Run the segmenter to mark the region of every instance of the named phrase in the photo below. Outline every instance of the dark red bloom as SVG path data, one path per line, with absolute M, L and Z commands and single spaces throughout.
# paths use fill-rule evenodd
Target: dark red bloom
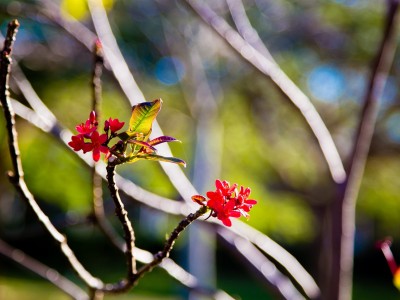
M 107 140 L 107 136 L 106 134 L 98 135 L 100 134 L 96 131 L 94 131 L 90 137 L 91 141 L 92 141 L 90 144 L 91 149 L 93 152 L 93 160 L 97 162 L 100 158 L 100 152 L 107 154 L 108 154 L 109 150 L 109 148 L 108 147 L 103 145 Z
M 238 218 L 241 216 L 248 218 L 249 216 L 248 212 L 249 212 L 253 205 L 254 205 L 258 202 L 252 199 L 248 199 L 251 191 L 249 188 L 245 188 L 241 186 L 239 192 L 237 189 L 237 184 L 230 185 L 229 182 L 225 181 L 216 180 L 215 184 L 216 186 L 216 190 L 207 192 L 207 196 L 209 200 L 207 201 L 207 205 L 212 211 L 211 216 L 217 217 L 218 219 L 222 221 L 224 225 L 229 226 L 233 225 L 230 219 L 231 217 Z M 192 197 L 192 199 L 201 199 L 202 196 L 198 195 Z M 202 204 L 197 201 L 199 204 Z
M 89 116 L 89 118 L 86 122 L 76 126 L 76 130 L 80 133 L 78 134 L 84 135 L 87 137 L 89 137 L 91 133 L 93 133 L 97 128 L 98 124 L 96 120 L 96 116 L 94 111 L 92 111 Z
M 110 129 L 113 133 L 119 130 L 124 126 L 125 122 L 119 122 L 119 120 L 117 119 L 108 118 L 110 119 L 105 121 L 105 125 L 104 130 L 107 131 Z
M 237 184 L 234 184 L 231 186 L 230 187 L 229 182 L 225 181 L 225 180 L 221 182 L 221 181 L 217 179 L 215 183 L 216 185 L 217 190 L 221 192 L 223 196 L 231 196 L 231 195 L 235 190 L 237 188 Z
M 100 153 L 104 153 L 107 155 L 109 152 L 109 148 L 105 145 L 108 141 L 108 136 L 105 134 L 100 135 L 98 131 L 97 132 L 98 124 L 95 111 L 92 111 L 89 116 L 85 123 L 76 126 L 76 130 L 78 131 L 78 135 L 72 136 L 71 141 L 67 144 L 70 146 L 76 151 L 82 150 L 84 153 L 92 151 L 93 153 L 92 155 L 94 160 L 97 161 L 100 159 Z M 120 122 L 114 123 L 115 119 L 113 122 L 113 129 L 120 125 Z
M 248 213 L 252 207 L 254 205 L 258 202 L 257 201 L 252 199 L 248 199 L 249 196 L 251 191 L 250 188 L 246 188 L 246 189 L 242 186 L 241 185 L 240 190 L 236 199 L 236 204 L 239 210 L 243 216 L 248 217 Z
M 73 136 L 71 137 L 71 141 L 67 144 L 72 147 L 74 151 L 76 151 L 83 150 L 84 153 L 91 151 L 91 146 L 89 143 L 85 143 L 84 141 L 84 137 L 81 135 L 76 135 L 78 136 Z

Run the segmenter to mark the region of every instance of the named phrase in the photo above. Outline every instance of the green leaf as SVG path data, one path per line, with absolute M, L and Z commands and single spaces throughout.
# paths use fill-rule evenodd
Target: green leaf
M 162 103 L 162 99 L 158 99 L 151 102 L 144 102 L 139 104 L 132 107 L 132 113 L 131 118 L 129 124 L 129 129 L 125 133 L 131 137 L 138 134 L 142 134 L 147 137 L 152 128 L 152 124 L 161 108 Z

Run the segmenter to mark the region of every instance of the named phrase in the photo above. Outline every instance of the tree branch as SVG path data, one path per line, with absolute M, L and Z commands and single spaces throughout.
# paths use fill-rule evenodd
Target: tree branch
M 203 206 L 194 213 L 189 215 L 179 223 L 177 227 L 173 231 L 165 243 L 163 250 L 159 251 L 154 257 L 153 261 L 139 269 L 138 273 L 136 274 L 136 278 L 139 279 L 146 273 L 150 272 L 154 267 L 161 263 L 164 258 L 168 257 L 177 239 L 181 233 L 183 231 L 194 221 L 207 212 L 207 206 Z
M 97 162 L 95 162 L 91 168 L 92 182 L 92 211 L 95 222 L 100 229 L 111 242 L 119 249 L 123 245 L 119 244 L 119 237 L 108 223 L 105 217 L 103 200 L 102 179 L 100 175 L 96 171 Z M 94 42 L 93 52 L 94 60 L 92 75 L 92 109 L 95 113 L 98 123 L 101 119 L 102 89 L 101 78 L 104 60 L 101 45 L 99 41 Z M 103 300 L 103 292 L 96 290 L 92 290 L 93 297 L 97 300 Z
M 307 297 L 311 299 L 319 299 L 321 293 L 319 288 L 312 277 L 296 259 L 296 258 L 275 242 L 270 238 L 256 229 L 248 225 L 241 221 L 234 220 L 234 226 L 228 229 L 230 230 L 239 236 L 248 240 L 258 247 L 285 270 L 285 273 L 297 283 L 304 292 Z
M 380 46 L 375 59 L 375 63 L 372 71 L 367 92 L 364 101 L 354 145 L 350 158 L 348 166 L 348 179 L 343 185 L 339 186 L 338 200 L 333 203 L 332 212 L 332 247 L 328 270 L 330 270 L 328 282 L 330 287 L 327 291 L 327 299 L 351 299 L 352 287 L 354 237 L 355 231 L 355 208 L 369 150 L 376 123 L 380 99 L 392 64 L 397 43 L 397 39 L 399 15 L 399 0 L 390 0 L 389 2 L 384 33 Z
M 104 209 L 104 205 L 102 185 L 102 178 L 96 168 L 100 167 L 98 163 L 94 163 L 92 170 L 93 200 L 93 216 L 97 225 L 103 233 L 115 247 L 123 252 L 127 251 L 125 243 L 109 223 L 106 218 Z M 101 77 L 103 68 L 104 60 L 102 46 L 100 41 L 96 41 L 94 47 L 94 61 L 92 77 L 92 97 L 93 107 L 92 107 L 96 114 L 97 120 L 101 121 L 101 112 L 102 92 Z
M 269 259 L 265 257 L 261 251 L 246 239 L 238 236 L 225 228 L 219 227 L 217 230 L 224 242 L 228 244 L 230 248 L 235 248 L 243 260 L 248 263 L 246 266 L 250 266 L 252 272 L 268 278 L 268 288 L 276 295 L 284 299 L 298 300 L 304 298 L 290 280 L 280 271 L 276 267 Z
M 60 274 L 55 270 L 32 258 L 23 252 L 7 244 L 7 243 L 0 239 L 0 254 L 12 260 L 20 265 L 45 279 L 50 282 L 65 293 L 70 296 L 77 300 L 88 300 L 89 298 L 87 294 L 78 286 Z
M 226 0 L 229 9 L 233 20 L 238 31 L 242 38 L 256 49 L 266 58 L 275 63 L 276 63 L 268 49 L 261 39 L 257 31 L 253 28 L 247 15 L 242 0 Z
M 110 161 L 107 166 L 107 173 L 108 187 L 115 206 L 115 212 L 123 228 L 126 245 L 126 249 L 125 253 L 128 267 L 127 278 L 115 284 L 107 284 L 104 291 L 109 292 L 123 292 L 129 290 L 133 285 L 135 280 L 136 268 L 136 260 L 134 255 L 135 243 L 135 237 L 133 228 L 131 223 L 128 217 L 128 212 L 125 210 L 124 205 L 119 195 L 118 190 L 115 183 L 115 166 Z
M 91 288 L 98 288 L 102 287 L 102 282 L 98 279 L 94 277 L 82 266 L 69 246 L 66 239 L 53 225 L 49 219 L 40 208 L 25 183 L 23 170 L 21 162 L 20 153 L 17 137 L 17 132 L 15 126 L 15 115 L 9 97 L 8 84 L 11 60 L 11 55 L 12 45 L 19 25 L 17 20 L 13 20 L 9 25 L 3 49 L 1 53 L 0 78 L 0 99 L 3 109 L 6 122 L 10 155 L 15 173 L 9 172 L 9 176 L 11 181 L 25 202 L 30 206 L 41 223 L 59 245 L 63 254 L 64 254 L 73 268 L 81 279 Z

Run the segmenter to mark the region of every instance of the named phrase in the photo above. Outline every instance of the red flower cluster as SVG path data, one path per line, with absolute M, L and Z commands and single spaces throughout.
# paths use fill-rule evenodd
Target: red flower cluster
M 232 223 L 229 217 L 238 218 L 241 216 L 248 218 L 250 209 L 258 202 L 252 199 L 248 199 L 251 191 L 250 188 L 244 188 L 242 185 L 238 191 L 238 184 L 229 185 L 229 182 L 225 181 L 216 180 L 216 191 L 211 191 L 207 192 L 208 199 L 206 206 L 212 210 L 211 216 L 215 217 L 222 221 L 224 225 L 231 227 Z M 203 206 L 206 200 L 202 195 L 196 195 L 192 197 L 192 200 Z
M 94 111 L 92 111 L 89 116 L 89 118 L 86 122 L 76 126 L 76 130 L 79 131 L 77 135 L 72 136 L 71 140 L 68 144 L 74 151 L 78 151 L 82 150 L 84 153 L 92 151 L 93 152 L 92 156 L 95 162 L 100 159 L 100 153 L 109 154 L 109 149 L 107 145 L 109 139 L 108 132 L 111 131 L 111 136 L 109 137 L 114 137 L 116 135 L 116 131 L 120 130 L 124 126 L 124 122 L 119 122 L 119 120 L 110 118 L 110 119 L 105 121 L 104 129 L 105 133 L 101 135 L 98 131 L 98 123 L 96 119 L 96 115 Z

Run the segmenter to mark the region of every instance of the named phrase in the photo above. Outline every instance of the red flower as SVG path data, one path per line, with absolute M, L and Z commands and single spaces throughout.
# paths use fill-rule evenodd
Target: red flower
M 106 132 L 110 129 L 113 133 L 119 130 L 124 126 L 125 122 L 119 122 L 119 120 L 117 119 L 108 118 L 110 119 L 105 121 L 105 125 L 104 129 Z
M 249 196 L 251 191 L 250 188 L 243 189 L 245 188 L 242 186 L 241 185 L 239 193 L 236 199 L 236 204 L 239 210 L 243 216 L 248 217 L 248 213 L 252 207 L 254 205 L 258 202 L 257 201 L 252 199 L 248 199 Z
M 67 144 L 70 146 L 76 151 L 83 150 L 84 153 L 91 151 L 91 146 L 89 143 L 85 143 L 84 141 L 84 137 L 81 135 L 76 135 L 78 136 L 73 136 L 71 137 L 71 141 Z
M 216 193 L 215 193 L 211 196 L 210 192 L 206 195 L 211 198 L 207 203 L 207 206 L 213 210 L 212 216 L 216 217 L 223 222 L 223 224 L 229 227 L 233 224 L 229 218 L 232 217 L 238 218 L 241 214 L 237 211 L 235 209 L 235 200 L 233 199 L 226 200 L 224 197 L 218 197 L 220 196 Z
M 217 190 L 221 192 L 223 196 L 229 196 L 234 192 L 237 187 L 237 184 L 233 184 L 230 188 L 229 182 L 225 181 L 225 180 L 221 182 L 221 181 L 217 179 L 215 183 L 216 185 Z
M 107 140 L 107 136 L 106 134 L 98 135 L 100 134 L 96 131 L 95 131 L 91 134 L 90 138 L 92 142 L 92 143 L 89 144 L 91 149 L 88 151 L 92 150 L 93 152 L 93 160 L 97 162 L 100 158 L 100 152 L 107 154 L 108 154 L 109 150 L 109 148 L 108 147 L 103 145 Z
M 253 205 L 254 205 L 258 202 L 252 199 L 248 199 L 251 191 L 249 188 L 240 187 L 239 193 L 237 189 L 237 183 L 230 186 L 229 182 L 225 181 L 216 180 L 215 184 L 217 189 L 215 191 L 211 191 L 207 192 L 207 197 L 210 199 L 207 201 L 207 205 L 212 211 L 211 216 L 216 217 L 223 222 L 223 224 L 227 226 L 232 226 L 231 217 L 238 218 L 241 216 L 248 218 L 249 216 L 248 212 L 249 212 Z M 192 199 L 199 204 L 203 206 L 202 201 L 195 201 L 202 199 L 200 195 L 192 196 Z
M 87 137 L 89 137 L 91 133 L 93 133 L 97 128 L 98 124 L 96 120 L 96 116 L 94 111 L 92 111 L 89 116 L 89 118 L 86 122 L 76 126 L 76 130 L 82 135 L 84 135 Z

